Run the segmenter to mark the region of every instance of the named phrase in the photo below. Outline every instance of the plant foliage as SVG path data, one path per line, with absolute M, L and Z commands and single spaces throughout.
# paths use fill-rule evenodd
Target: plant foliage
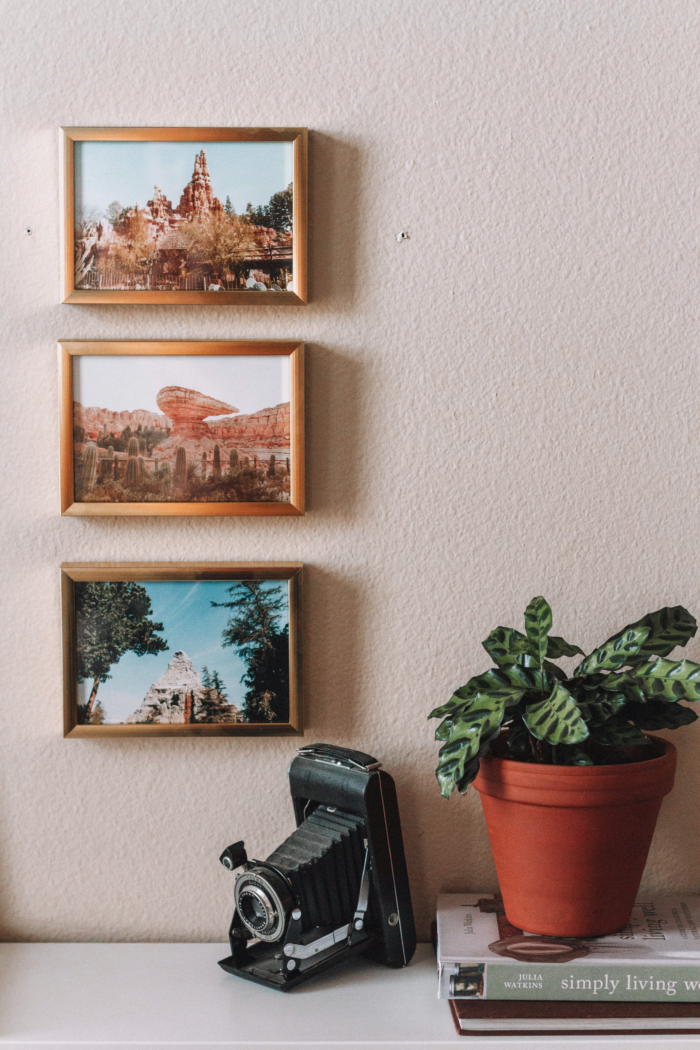
M 478 774 L 480 758 L 491 751 L 512 760 L 564 765 L 612 764 L 641 758 L 637 750 L 631 757 L 629 749 L 650 746 L 646 731 L 678 728 L 697 720 L 697 714 L 677 701 L 700 701 L 700 664 L 666 659 L 676 646 L 685 645 L 697 632 L 696 619 L 681 606 L 663 608 L 624 628 L 586 656 L 581 648 L 549 633 L 552 627 L 552 609 L 541 595 L 532 599 L 525 611 L 525 634 L 507 627 L 496 627 L 482 644 L 495 666 L 471 679 L 454 693 L 448 702 L 430 712 L 429 718 L 443 719 L 434 736 L 442 742 L 436 774 L 442 795 L 448 798 L 456 789 L 463 793 Z M 570 674 L 551 661 L 578 656 L 584 657 Z

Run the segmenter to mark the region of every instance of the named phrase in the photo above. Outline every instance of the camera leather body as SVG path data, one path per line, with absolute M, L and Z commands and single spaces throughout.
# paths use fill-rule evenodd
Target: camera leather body
M 219 859 L 229 870 L 238 869 L 235 888 L 236 907 L 229 932 L 232 955 L 218 964 L 227 972 L 285 991 L 353 954 L 363 952 L 392 967 L 407 966 L 415 950 L 416 938 L 394 780 L 371 755 L 331 745 L 317 744 L 301 748 L 288 769 L 297 829 L 264 861 L 248 861 L 242 841 L 227 848 Z

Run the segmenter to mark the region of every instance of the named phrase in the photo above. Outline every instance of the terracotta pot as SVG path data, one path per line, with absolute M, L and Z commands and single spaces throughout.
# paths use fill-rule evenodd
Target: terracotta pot
M 654 738 L 665 750 L 661 757 L 625 765 L 571 767 L 530 764 L 493 757 L 484 758 L 474 784 L 481 798 L 507 919 L 515 927 L 533 933 L 572 937 L 604 935 L 620 930 L 629 919 L 642 876 L 662 799 L 672 789 L 676 763 L 676 747 L 664 740 Z

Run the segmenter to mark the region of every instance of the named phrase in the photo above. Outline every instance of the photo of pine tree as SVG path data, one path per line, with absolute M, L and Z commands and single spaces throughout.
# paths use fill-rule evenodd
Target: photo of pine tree
M 75 582 L 75 634 L 78 725 L 187 725 L 287 723 L 290 709 L 289 586 L 286 580 L 164 581 L 151 582 L 90 580 Z

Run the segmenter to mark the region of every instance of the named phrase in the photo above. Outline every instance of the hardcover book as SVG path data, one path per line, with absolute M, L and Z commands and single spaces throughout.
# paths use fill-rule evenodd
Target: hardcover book
M 512 926 L 506 919 L 502 901 L 498 895 L 474 893 L 439 896 L 437 918 L 439 997 L 448 999 L 607 1003 L 700 1003 L 700 897 L 642 899 L 635 904 L 629 923 L 615 934 L 594 938 L 562 938 L 532 934 Z

